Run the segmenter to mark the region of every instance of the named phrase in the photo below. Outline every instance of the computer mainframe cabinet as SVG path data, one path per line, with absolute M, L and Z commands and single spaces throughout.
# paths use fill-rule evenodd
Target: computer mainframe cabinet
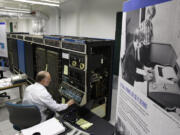
M 113 52 L 114 40 L 108 40 L 98 39 L 79 37 L 69 37 L 62 40 L 62 82 L 60 90 L 60 93 L 67 99 L 73 98 L 80 106 L 84 106 L 88 107 L 91 111 L 95 113 L 101 117 L 108 120 L 110 119 L 112 88 L 112 78 Z

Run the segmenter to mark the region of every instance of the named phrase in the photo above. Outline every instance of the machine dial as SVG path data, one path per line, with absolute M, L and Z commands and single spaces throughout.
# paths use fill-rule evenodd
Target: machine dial
M 84 63 L 80 63 L 80 68 L 82 71 L 85 67 L 85 64 Z

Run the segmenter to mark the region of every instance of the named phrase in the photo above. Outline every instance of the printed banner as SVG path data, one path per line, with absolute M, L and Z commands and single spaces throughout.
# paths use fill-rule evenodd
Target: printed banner
M 7 45 L 6 30 L 6 24 L 4 22 L 0 22 L 0 57 L 8 57 L 7 52 Z
M 157 4 L 169 1 L 172 1 L 170 0 L 129 0 L 125 2 L 124 1 L 123 10 L 125 12 L 127 12 L 141 8 L 145 8 L 144 7 Z
M 119 74 L 120 72 L 118 87 L 118 95 L 116 118 L 116 135 L 180 135 L 180 44 L 180 0 L 173 0 L 168 2 L 149 6 L 128 12 L 124 12 L 123 17 L 123 24 L 121 42 L 120 65 Z

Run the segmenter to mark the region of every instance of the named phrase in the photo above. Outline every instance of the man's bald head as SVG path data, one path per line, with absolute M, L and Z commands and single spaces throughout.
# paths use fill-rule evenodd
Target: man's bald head
M 49 72 L 45 71 L 42 71 L 38 72 L 38 73 L 36 77 L 36 82 L 40 83 L 45 86 L 48 86 L 51 80 L 51 77 Z

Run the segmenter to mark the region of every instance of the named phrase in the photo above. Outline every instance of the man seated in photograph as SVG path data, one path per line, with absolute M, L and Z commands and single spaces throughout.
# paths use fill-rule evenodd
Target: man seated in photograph
M 55 113 L 52 112 L 57 112 L 62 111 L 66 109 L 73 104 L 74 104 L 74 100 L 70 100 L 65 104 L 58 104 L 52 97 L 47 90 L 46 87 L 48 87 L 51 81 L 51 77 L 49 73 L 45 71 L 41 71 L 37 74 L 36 79 L 36 83 L 31 85 L 27 87 L 25 91 L 23 100 L 23 104 L 35 105 L 39 108 L 41 115 L 41 121 L 44 121 L 54 116 Z M 48 111 L 49 110 L 51 111 Z
M 143 33 L 138 29 L 137 28 L 134 34 L 133 39 L 133 40 L 132 44 L 129 45 L 126 51 L 123 63 L 122 62 L 123 70 L 123 79 L 127 81 L 129 83 L 134 86 L 134 82 L 136 81 L 141 82 L 151 80 L 153 76 L 152 75 L 151 71 L 146 68 L 144 62 L 143 64 L 142 58 L 145 57 L 142 41 L 144 37 Z M 136 72 L 139 71 L 136 69 L 139 69 L 143 71 L 145 73 L 140 74 Z

